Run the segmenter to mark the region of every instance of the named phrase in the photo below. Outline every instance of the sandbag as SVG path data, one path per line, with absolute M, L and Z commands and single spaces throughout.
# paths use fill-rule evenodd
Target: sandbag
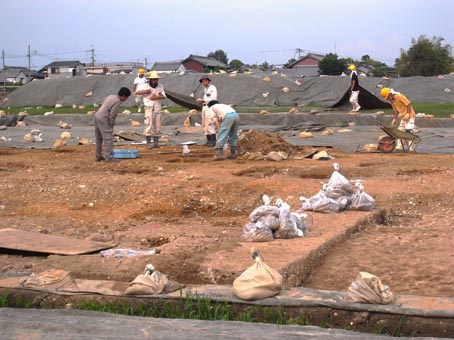
M 51 288 L 55 289 L 66 288 L 75 288 L 76 286 L 75 280 L 68 271 L 56 269 L 49 269 L 29 278 L 20 281 L 21 286 L 27 288 L 49 289 Z
M 260 221 L 255 223 L 253 222 L 247 222 L 243 228 L 243 232 L 242 236 L 246 241 L 251 242 L 268 242 L 274 240 L 273 231 L 267 226 Z
M 126 295 L 150 295 L 162 293 L 168 281 L 167 277 L 163 274 L 158 271 L 154 271 L 151 275 L 146 273 L 147 274 L 140 274 L 130 283 L 130 287 L 127 288 L 125 292 Z
M 283 279 L 281 274 L 266 264 L 261 258 L 258 252 L 253 252 L 253 258 L 256 262 L 244 271 L 241 275 L 234 280 L 233 285 L 233 294 L 243 300 L 256 300 L 268 298 L 277 295 L 281 291 Z
M 347 297 L 350 301 L 362 303 L 383 304 L 389 304 L 394 302 L 395 298 L 393 294 L 390 290 L 388 286 L 382 284 L 381 280 L 374 275 L 366 272 L 360 272 L 358 276 L 354 282 L 352 282 L 347 292 Z

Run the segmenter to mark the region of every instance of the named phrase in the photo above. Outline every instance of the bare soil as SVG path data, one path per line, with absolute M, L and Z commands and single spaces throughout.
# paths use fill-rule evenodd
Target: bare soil
M 274 135 L 263 133 L 251 133 L 241 142 L 240 151 L 286 151 L 291 158 L 281 162 L 238 160 L 213 161 L 214 149 L 202 146 L 192 146 L 190 156 L 183 156 L 180 148 L 169 146 L 151 150 L 139 145 L 140 157 L 114 163 L 94 162 L 94 146 L 71 146 L 49 150 L 0 148 L 0 226 L 97 241 L 118 241 L 119 247 L 140 250 L 158 248 L 161 253 L 151 256 L 120 259 L 102 257 L 98 254 L 74 256 L 28 256 L 0 253 L 0 272 L 38 272 L 51 268 L 70 270 L 78 278 L 130 281 L 142 272 L 146 263 L 151 262 L 171 279 L 184 283 L 230 283 L 251 264 L 249 253 L 251 247 L 259 247 L 268 264 L 283 272 L 287 285 L 300 285 L 321 289 L 345 290 L 361 270 L 378 275 L 395 293 L 438 296 L 453 296 L 454 258 L 453 155 L 401 154 L 346 154 L 333 149 L 326 149 L 336 160 L 321 161 L 304 158 L 312 149 L 292 146 Z M 332 173 L 334 161 L 341 165 L 341 172 L 349 179 L 362 179 L 367 192 L 376 199 L 376 211 L 372 213 L 347 211 L 332 215 L 309 213 L 309 237 L 252 244 L 241 239 L 242 229 L 251 211 L 261 204 L 261 197 L 265 193 L 275 199 L 282 198 L 296 210 L 301 204 L 298 198 L 301 193 L 310 196 L 317 193 Z M 304 272 L 295 263 L 304 251 L 323 243 L 336 228 L 357 224 L 362 221 L 362 231 L 350 235 L 346 241 L 329 248 L 328 257 L 321 253 Z

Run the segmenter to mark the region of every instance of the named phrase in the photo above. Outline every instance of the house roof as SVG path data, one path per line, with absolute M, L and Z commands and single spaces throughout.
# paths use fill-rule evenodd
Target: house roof
M 45 72 L 47 73 L 48 68 L 53 67 L 63 67 L 74 68 L 82 64 L 80 61 L 55 61 L 51 63 L 46 65 L 39 70 L 38 72 L 41 73 Z
M 321 61 L 325 56 L 320 54 L 310 53 L 307 54 L 307 55 L 300 58 L 287 66 L 287 68 L 291 68 L 302 61 L 309 58 L 319 60 L 317 61 Z
M 155 62 L 153 66 L 152 67 L 153 70 L 160 71 L 174 71 L 179 69 L 179 68 L 182 64 L 182 60 L 179 60 L 175 61 L 169 61 Z
M 227 65 L 215 59 L 216 58 L 200 56 L 191 55 L 182 61 L 184 63 L 191 60 L 193 60 L 198 62 L 201 64 L 206 67 L 228 67 Z

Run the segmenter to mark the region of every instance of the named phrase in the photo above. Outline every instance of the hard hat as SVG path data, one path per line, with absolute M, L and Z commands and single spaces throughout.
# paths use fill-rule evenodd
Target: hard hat
M 158 79 L 162 78 L 158 75 L 157 71 L 153 70 L 152 72 L 151 70 L 147 76 L 148 79 Z
M 381 89 L 380 93 L 382 97 L 386 100 L 388 99 L 390 92 L 390 88 L 386 87 L 385 87 Z
M 138 72 L 139 75 L 141 75 L 145 74 L 145 70 L 143 69 L 139 69 Z
M 348 70 L 356 70 L 356 66 L 354 64 L 350 64 L 352 65 L 349 65 Z
M 207 79 L 210 83 L 211 81 L 211 79 L 206 75 L 205 75 L 203 76 L 199 79 L 200 84 L 201 82 L 202 84 L 202 80 Z

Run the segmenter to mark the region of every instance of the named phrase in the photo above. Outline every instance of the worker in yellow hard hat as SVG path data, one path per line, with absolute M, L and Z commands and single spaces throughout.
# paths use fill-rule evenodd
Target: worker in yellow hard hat
M 143 85 L 148 83 L 147 79 L 145 77 L 145 69 L 142 68 L 138 70 L 138 72 L 137 76 L 134 80 L 133 87 L 133 92 L 135 95 L 135 101 L 138 108 L 138 114 L 139 112 L 140 114 L 143 103 L 143 97 L 140 95 L 135 94 L 136 91 L 141 91 L 143 86 Z
M 360 92 L 358 76 L 356 71 L 356 67 L 354 64 L 350 64 L 348 68 L 350 72 L 350 77 L 351 81 L 350 86 L 350 90 L 351 92 L 349 100 L 352 105 L 352 113 L 355 112 L 355 113 L 359 112 L 359 111 L 361 107 L 358 102 L 359 98 L 359 92 Z
M 404 130 L 408 132 L 412 132 L 415 127 L 415 112 L 412 106 L 410 101 L 405 95 L 395 91 L 391 88 L 385 87 L 381 89 L 380 93 L 383 98 L 390 101 L 394 112 L 394 114 L 392 122 L 392 126 L 395 127 L 397 126 L 397 119 L 400 114 L 401 117 L 401 125 L 403 125 Z

